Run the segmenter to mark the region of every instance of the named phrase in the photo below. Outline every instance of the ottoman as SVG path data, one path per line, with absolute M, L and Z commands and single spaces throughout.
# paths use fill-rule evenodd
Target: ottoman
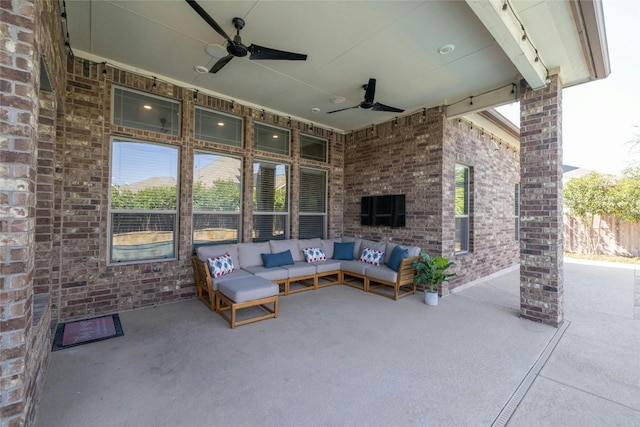
M 275 283 L 267 279 L 255 276 L 223 280 L 218 283 L 218 296 L 221 303 L 219 314 L 230 323 L 231 328 L 250 323 L 270 318 L 277 318 L 278 312 L 278 304 L 279 286 Z M 260 308 L 264 314 L 237 321 L 237 310 L 253 307 Z M 227 312 L 231 312 L 229 316 Z

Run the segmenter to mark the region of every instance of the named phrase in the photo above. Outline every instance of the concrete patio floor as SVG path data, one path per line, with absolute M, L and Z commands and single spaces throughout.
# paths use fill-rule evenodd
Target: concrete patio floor
M 604 266 L 566 261 L 565 266 L 565 324 L 557 329 L 519 318 L 519 274 L 517 270 L 491 279 L 440 300 L 438 307 L 425 306 L 421 294 L 395 301 L 345 286 L 335 286 L 281 298 L 280 317 L 232 329 L 221 318 L 196 300 L 120 313 L 125 336 L 53 353 L 35 424 L 42 427 L 107 426 L 468 426 L 640 426 L 640 273 L 631 266 Z

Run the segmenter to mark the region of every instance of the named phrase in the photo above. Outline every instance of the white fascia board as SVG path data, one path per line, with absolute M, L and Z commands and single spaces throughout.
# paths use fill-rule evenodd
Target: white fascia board
M 529 41 L 521 39 L 524 33 L 518 20 L 509 6 L 503 11 L 504 0 L 466 0 L 466 2 L 497 42 L 531 88 L 538 89 L 546 87 L 547 71 L 540 60 L 536 61 L 536 57 L 540 57 L 540 52 L 537 53 Z

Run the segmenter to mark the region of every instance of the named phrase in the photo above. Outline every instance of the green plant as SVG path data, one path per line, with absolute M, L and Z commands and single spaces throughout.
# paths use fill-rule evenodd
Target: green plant
M 455 264 L 442 256 L 431 257 L 427 252 L 422 252 L 419 259 L 413 262 L 412 266 L 416 271 L 416 275 L 413 280 L 414 283 L 428 286 L 430 292 L 435 292 L 437 286 L 457 275 L 456 273 L 447 273 L 446 271 Z

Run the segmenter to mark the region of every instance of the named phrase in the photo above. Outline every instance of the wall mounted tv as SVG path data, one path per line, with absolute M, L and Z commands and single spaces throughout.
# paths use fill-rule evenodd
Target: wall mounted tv
M 405 227 L 405 195 L 383 195 L 379 196 L 363 196 L 361 200 L 361 225 L 380 226 L 401 227 Z

